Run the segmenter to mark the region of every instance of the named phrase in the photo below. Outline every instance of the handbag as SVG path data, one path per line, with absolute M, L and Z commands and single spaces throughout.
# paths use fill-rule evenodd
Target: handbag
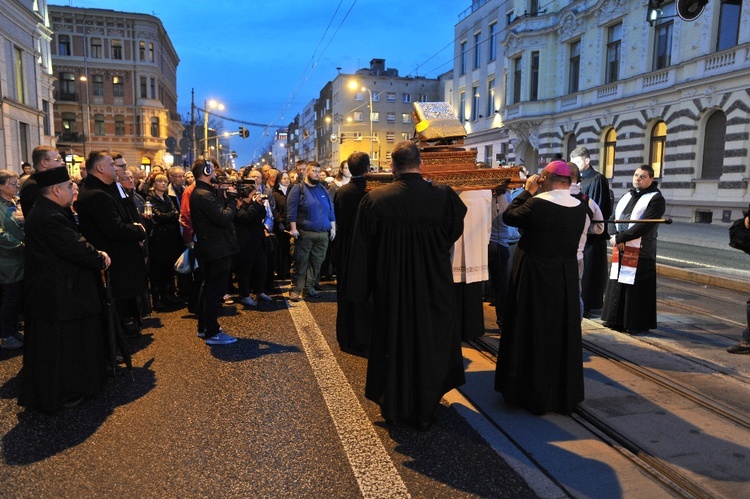
M 746 253 L 750 254 L 750 229 L 745 228 L 745 217 L 744 217 L 737 220 L 735 220 L 729 228 L 729 234 L 730 238 L 729 245 L 734 248 L 745 252 Z
M 189 274 L 198 268 L 198 264 L 193 255 L 193 248 L 186 248 L 184 252 L 180 256 L 177 260 L 174 265 L 174 271 L 181 274 Z

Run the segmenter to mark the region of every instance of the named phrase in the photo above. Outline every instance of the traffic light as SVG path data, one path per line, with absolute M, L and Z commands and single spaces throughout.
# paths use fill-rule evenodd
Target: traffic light
M 343 144 L 345 139 L 345 134 L 343 133 L 341 133 L 339 138 L 340 140 L 339 144 Z
M 249 130 L 247 130 L 244 126 L 240 126 L 239 129 L 239 136 L 244 139 L 249 137 Z

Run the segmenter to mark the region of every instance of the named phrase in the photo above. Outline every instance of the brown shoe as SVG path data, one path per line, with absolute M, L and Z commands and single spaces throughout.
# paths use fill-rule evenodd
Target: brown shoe
M 743 342 L 734 345 L 727 348 L 727 352 L 734 354 L 750 354 L 750 345 Z

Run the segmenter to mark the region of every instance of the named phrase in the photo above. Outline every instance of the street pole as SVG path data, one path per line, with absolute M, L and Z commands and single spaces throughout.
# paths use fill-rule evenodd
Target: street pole
M 205 161 L 207 161 L 209 157 L 208 152 L 209 154 L 208 137 L 208 102 L 204 100 L 204 126 L 203 124 L 204 139 L 203 156 Z

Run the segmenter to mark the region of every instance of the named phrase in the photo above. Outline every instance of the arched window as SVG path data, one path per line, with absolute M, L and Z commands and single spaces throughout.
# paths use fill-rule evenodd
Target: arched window
M 152 117 L 151 120 L 151 136 L 154 137 L 159 137 L 159 118 L 157 117 Z
M 704 133 L 702 167 L 701 178 L 706 179 L 717 180 L 722 176 L 726 130 L 726 116 L 723 111 L 719 111 L 713 112 L 706 122 Z
M 649 163 L 652 167 L 654 171 L 654 177 L 658 178 L 662 176 L 662 170 L 664 162 L 665 148 L 667 130 L 667 126 L 663 121 L 659 121 L 652 129 L 650 140 L 650 154 Z
M 610 128 L 605 135 L 604 142 L 602 173 L 606 178 L 613 178 L 614 174 L 615 157 L 617 136 L 614 128 Z
M 565 150 L 564 157 L 565 161 L 569 161 L 571 152 L 577 147 L 577 139 L 575 133 L 570 133 L 566 138 L 564 152 Z

